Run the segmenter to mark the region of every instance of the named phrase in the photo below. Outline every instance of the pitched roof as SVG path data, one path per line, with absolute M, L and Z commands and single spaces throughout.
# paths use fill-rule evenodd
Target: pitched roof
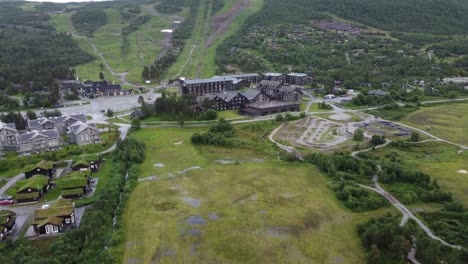
M 72 167 L 78 166 L 80 165 L 89 166 L 90 164 L 91 163 L 85 160 L 79 159 L 81 160 L 75 161 L 72 165 Z
M 63 123 L 71 119 L 77 121 L 86 122 L 86 116 L 83 114 L 77 114 L 73 115 L 64 115 L 56 117 L 48 117 L 50 118 L 43 117 L 33 120 L 28 120 L 28 127 L 34 127 L 41 126 L 45 123 L 47 122 L 51 122 L 56 124 L 61 123 Z
M 376 89 L 378 90 L 370 90 L 366 93 L 369 95 L 371 95 L 384 96 L 390 94 L 390 92 L 379 90 L 381 89 Z
M 34 215 L 34 222 L 36 222 L 41 221 L 50 217 L 67 217 L 71 215 L 73 213 L 74 209 L 74 205 L 70 200 L 64 199 L 58 199 L 57 203 L 46 209 L 41 209 L 35 210 Z
M 12 211 L 6 210 L 0 210 L 0 226 L 10 226 L 10 222 L 15 219 L 16 213 Z M 3 228 L 0 228 L 0 233 L 2 229 L 3 231 Z
M 276 81 L 262 80 L 258 85 L 259 88 L 267 87 L 270 88 L 276 88 L 280 86 L 281 86 L 281 82 Z
M 29 188 L 33 189 L 42 190 L 49 182 L 49 178 L 48 176 L 40 175 L 36 175 L 26 180 L 20 180 L 16 182 L 17 192 L 20 192 L 24 190 Z
M 14 123 L 4 123 L 0 121 L 0 129 L 4 129 L 3 128 L 10 130 L 16 131 L 16 127 Z
M 233 99 L 238 95 L 241 93 L 237 91 L 234 92 L 224 92 L 216 94 L 216 98 L 217 97 L 225 101 L 225 102 L 229 102 Z
M 259 89 L 247 89 L 249 90 L 244 90 L 246 91 L 241 92 L 241 96 L 242 95 L 248 99 L 248 100 L 252 100 L 258 96 L 261 92 Z
M 204 83 L 221 82 L 228 82 L 228 81 L 232 82 L 237 79 L 233 78 L 225 77 L 213 77 L 215 78 L 205 79 L 187 80 L 184 81 L 185 84 L 195 84 Z
M 96 129 L 96 125 L 93 123 L 91 123 L 87 124 L 80 121 L 78 121 L 76 122 L 68 128 L 68 130 L 67 134 L 74 133 L 74 134 L 78 134 L 89 128 L 90 129 L 98 131 L 98 129 Z
M 63 197 L 67 196 L 71 196 L 80 195 L 84 193 L 83 188 L 77 188 L 73 189 L 70 189 L 62 190 L 61 195 Z
M 49 161 L 41 160 L 41 161 L 35 164 L 31 164 L 27 165 L 23 168 L 23 172 L 28 172 L 33 170 L 37 168 L 40 168 L 46 170 L 52 169 L 54 167 L 55 163 L 54 161 Z
M 40 197 L 40 193 L 38 192 L 32 192 L 30 193 L 18 193 L 15 195 L 15 199 L 17 200 L 21 200 L 28 199 L 38 198 Z
M 60 137 L 60 136 L 57 130 L 53 129 L 55 130 L 47 130 L 39 131 L 35 130 L 31 132 L 16 135 L 16 137 L 18 144 L 25 143 L 26 143 L 36 138 L 56 138 Z
M 69 189 L 82 188 L 87 186 L 88 184 L 88 180 L 90 176 L 90 173 L 86 171 L 84 172 L 78 171 L 74 171 L 76 172 L 71 172 L 66 175 L 59 178 L 55 180 L 55 182 L 60 189 Z

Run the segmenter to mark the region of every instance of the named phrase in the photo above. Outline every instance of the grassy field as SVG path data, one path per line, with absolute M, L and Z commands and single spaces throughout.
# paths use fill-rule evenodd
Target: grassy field
M 140 167 L 140 179 L 155 176 L 157 180 L 142 181 L 130 195 L 123 219 L 125 242 L 113 248 L 119 262 L 164 263 L 316 263 L 363 263 L 365 256 L 355 229 L 357 223 L 373 215 L 383 213 L 379 211 L 366 214 L 353 214 L 344 209 L 327 186 L 327 180 L 314 166 L 302 163 L 285 163 L 264 154 L 237 148 L 195 147 L 190 142 L 190 136 L 196 131 L 205 129 L 145 129 L 132 133 L 131 137 L 143 140 L 147 143 L 146 161 Z M 230 165 L 219 164 L 217 160 L 239 161 Z M 202 168 L 183 172 L 194 165 Z
M 446 140 L 464 145 L 468 145 L 468 114 L 468 103 L 460 103 L 456 104 L 449 104 L 430 107 L 424 107 L 404 118 L 402 122 L 409 125 L 425 130 L 434 135 Z
M 444 143 L 432 142 L 428 142 L 420 144 L 415 144 L 410 148 L 402 150 L 390 146 L 371 152 L 371 154 L 376 155 L 383 158 L 393 152 L 397 154 L 397 158 L 402 165 L 417 169 L 429 175 L 437 180 L 439 185 L 454 194 L 454 198 L 464 204 L 464 206 L 468 206 L 468 174 L 461 173 L 462 170 L 468 170 L 468 155 L 466 152 L 462 155 L 458 155 L 458 148 Z

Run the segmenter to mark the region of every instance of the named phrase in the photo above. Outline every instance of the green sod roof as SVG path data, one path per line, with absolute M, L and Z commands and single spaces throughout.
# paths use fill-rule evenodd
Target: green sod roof
M 88 181 L 90 173 L 87 171 L 82 172 L 78 171 L 74 172 L 72 172 L 55 180 L 55 184 L 56 183 L 58 188 L 62 189 L 74 189 L 80 187 L 85 187 L 88 185 Z
M 29 188 L 41 190 L 45 186 L 49 183 L 49 178 L 48 176 L 40 175 L 36 175 L 26 180 L 21 180 L 16 183 L 17 192 L 20 192 L 24 190 Z
M 61 199 L 55 204 L 49 208 L 45 209 L 40 209 L 35 211 L 34 220 L 34 222 L 41 221 L 50 217 L 65 217 L 69 216 L 73 213 L 74 207 L 73 203 L 68 200 L 64 199 Z
M 38 192 L 33 192 L 31 193 L 18 193 L 15 195 L 15 199 L 17 200 L 21 200 L 28 199 L 38 198 L 40 197 L 40 193 Z
M 46 170 L 52 169 L 54 167 L 55 163 L 56 162 L 51 161 L 47 161 L 43 160 L 36 164 L 34 164 L 26 165 L 23 170 L 23 172 L 29 172 L 36 169 L 36 168 L 40 168 Z
M 80 165 L 87 166 L 91 165 L 89 164 L 91 163 L 85 160 L 79 160 L 75 162 L 72 164 L 72 167 L 78 166 Z
M 63 222 L 63 218 L 59 217 L 51 216 L 52 217 L 48 217 L 42 220 L 38 220 L 33 222 L 33 224 L 35 224 L 39 227 L 40 227 L 44 226 L 48 224 L 52 224 L 58 226 L 62 224 Z
M 11 218 L 15 219 L 16 213 L 13 212 L 8 210 L 0 210 L 0 226 L 3 225 L 9 226 L 7 224 L 13 220 Z M 10 219 L 8 222 L 7 219 L 10 218 Z
M 77 188 L 75 189 L 70 189 L 64 190 L 61 192 L 61 196 L 65 197 L 66 196 L 72 196 L 79 195 L 83 194 L 83 188 Z

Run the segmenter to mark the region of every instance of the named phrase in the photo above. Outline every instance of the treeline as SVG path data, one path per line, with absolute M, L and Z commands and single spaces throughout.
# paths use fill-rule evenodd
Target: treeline
M 412 248 L 413 242 L 413 237 L 417 248 L 416 255 L 416 259 L 421 263 L 437 264 L 441 263 L 460 264 L 468 262 L 468 255 L 467 251 L 453 249 L 442 245 L 439 241 L 431 239 L 411 221 L 403 227 L 400 227 L 401 215 L 393 215 L 389 213 L 379 218 L 373 218 L 366 222 L 359 225 L 358 232 L 362 243 L 367 252 L 367 263 L 372 264 L 395 263 L 406 263 L 406 257 Z
M 121 56 L 124 57 L 128 55 L 128 53 L 130 45 L 130 41 L 128 37 L 131 33 L 135 32 L 142 25 L 143 25 L 148 22 L 150 18 L 148 14 L 143 16 L 132 16 L 134 17 L 128 19 L 128 25 L 122 28 L 122 37 Z
M 137 172 L 134 164 L 142 162 L 145 150 L 144 144 L 132 139 L 126 139 L 117 145 L 116 153 L 112 157 L 113 161 L 113 165 L 110 172 L 109 179 L 104 188 L 95 194 L 95 202 L 87 209 L 83 219 L 79 228 L 67 232 L 61 236 L 57 237 L 53 244 L 48 249 L 48 257 L 44 257 L 39 254 L 36 248 L 32 247 L 30 242 L 22 239 L 15 241 L 7 240 L 4 247 L 0 248 L 0 263 L 51 263 L 55 264 L 64 263 L 90 263 L 111 264 L 116 262 L 107 249 L 109 245 L 112 245 L 120 242 L 122 237 L 119 238 L 118 234 L 113 234 L 113 218 L 121 219 L 122 209 L 116 210 L 119 204 L 125 204 L 129 193 L 137 183 Z M 115 227 L 119 233 L 121 223 L 118 221 Z M 128 177 L 125 176 L 128 171 Z
M 388 205 L 387 201 L 380 196 L 359 186 L 358 183 L 369 184 L 372 178 L 377 172 L 377 166 L 373 162 L 364 160 L 357 159 L 346 153 L 337 152 L 330 155 L 316 152 L 306 156 L 305 160 L 317 166 L 320 170 L 328 175 L 331 179 L 332 183 L 331 187 L 338 199 L 343 202 L 344 206 L 354 211 L 364 211 L 377 209 Z
M 155 6 L 155 8 L 158 12 L 168 14 L 172 14 L 176 13 L 181 12 L 186 5 L 187 0 L 163 0 L 163 1 Z
M 17 6 L 24 4 L 20 2 L 16 3 L 11 1 L 9 2 L 0 2 L 0 21 L 1 27 L 10 26 L 16 26 L 29 27 L 33 29 L 53 30 L 52 26 L 48 24 L 49 15 L 39 12 L 26 12 Z
M 108 20 L 106 13 L 103 9 L 95 8 L 84 7 L 79 9 L 75 14 L 73 14 L 71 18 L 76 31 L 82 35 L 92 36 L 93 33 L 106 24 L 107 24 Z
M 195 26 L 198 10 L 200 4 L 200 0 L 190 0 L 189 10 L 189 14 L 187 18 L 173 33 L 172 43 L 172 47 L 165 52 L 164 55 L 156 59 L 152 65 L 146 66 L 143 68 L 142 75 L 143 80 L 153 80 L 157 81 L 161 80 L 164 75 L 167 71 L 170 66 L 176 61 L 179 55 L 182 51 L 185 45 L 186 40 L 190 38 L 193 30 Z
M 190 120 L 216 120 L 217 116 L 217 111 L 207 107 L 200 111 L 197 111 L 194 104 L 194 96 L 190 95 L 186 95 L 178 96 L 174 93 L 168 93 L 163 91 L 161 97 L 157 98 L 154 104 L 149 104 L 145 102 L 142 96 L 140 96 L 139 101 L 141 106 L 140 109 L 143 119 L 155 117 L 165 121 L 178 121 L 182 127 L 185 121 Z

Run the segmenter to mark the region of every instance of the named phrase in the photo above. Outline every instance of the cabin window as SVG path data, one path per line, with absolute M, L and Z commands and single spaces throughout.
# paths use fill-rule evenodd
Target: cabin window
M 66 218 L 65 221 L 66 224 L 70 224 L 71 220 L 70 218 Z

